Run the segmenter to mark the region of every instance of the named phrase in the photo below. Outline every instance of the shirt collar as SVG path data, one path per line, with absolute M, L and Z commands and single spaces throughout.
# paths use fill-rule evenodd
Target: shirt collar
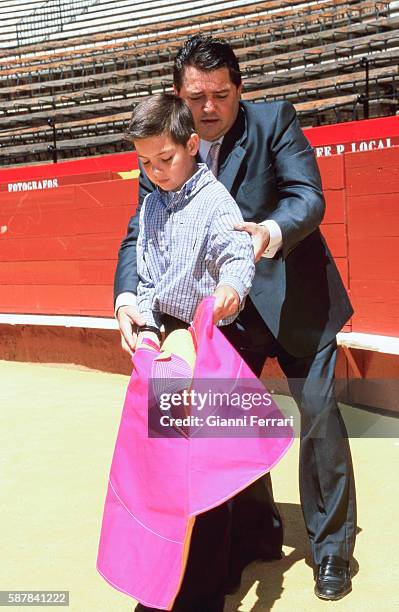
M 158 187 L 157 188 L 160 198 L 167 210 L 175 209 L 182 201 L 191 197 L 206 184 L 212 180 L 216 180 L 212 173 L 208 169 L 205 163 L 199 163 L 197 166 L 197 170 L 194 174 L 182 187 L 179 191 L 165 191 Z

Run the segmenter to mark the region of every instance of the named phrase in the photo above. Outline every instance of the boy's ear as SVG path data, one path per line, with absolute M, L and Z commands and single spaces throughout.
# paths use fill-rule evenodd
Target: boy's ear
M 187 143 L 188 149 L 191 156 L 195 157 L 197 154 L 199 149 L 200 141 L 199 135 L 196 133 L 192 133 Z

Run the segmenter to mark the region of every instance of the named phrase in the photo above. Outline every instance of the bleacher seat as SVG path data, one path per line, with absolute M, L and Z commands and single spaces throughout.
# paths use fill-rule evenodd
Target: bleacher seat
M 244 97 L 253 102 L 286 98 L 293 102 L 303 123 L 309 125 L 362 117 L 365 92 L 365 73 L 361 58 L 368 57 L 370 72 L 369 91 L 371 116 L 395 113 L 398 108 L 399 11 L 392 11 L 388 0 L 323 0 L 305 4 L 297 0 L 252 2 L 248 0 L 221 2 L 181 0 L 171 7 L 167 0 L 154 0 L 132 4 L 126 0 L 111 2 L 104 0 L 74 2 L 74 11 L 58 33 L 51 30 L 45 40 L 39 40 L 43 28 L 31 29 L 25 44 L 17 45 L 16 33 L 19 23 L 19 44 L 25 23 L 31 23 L 33 9 L 43 17 L 46 6 L 51 8 L 53 0 L 46 3 L 0 1 L 0 17 L 5 17 L 0 42 L 4 51 L 0 60 L 0 165 L 46 159 L 53 134 L 46 121 L 53 119 L 56 125 L 60 158 L 126 149 L 122 134 L 135 102 L 155 92 L 170 90 L 172 85 L 171 70 L 174 56 L 183 39 L 199 31 L 222 37 L 231 43 L 239 59 L 244 79 Z

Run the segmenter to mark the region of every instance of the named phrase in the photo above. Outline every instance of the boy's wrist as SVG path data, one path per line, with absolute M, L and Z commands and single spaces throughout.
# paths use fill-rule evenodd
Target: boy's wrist
M 160 313 L 151 309 L 145 301 L 138 299 L 138 307 L 143 320 L 145 321 L 145 325 L 151 326 L 159 330 L 161 327 L 161 317 Z
M 154 346 L 160 347 L 161 343 L 161 341 L 155 333 L 146 331 L 142 331 L 144 332 L 139 333 L 137 337 L 136 346 L 136 350 L 142 346 L 144 344 L 146 344 L 146 340 L 150 341 Z
M 238 296 L 240 303 L 241 304 L 245 298 L 247 291 L 240 279 L 231 277 L 227 277 L 217 284 L 217 289 L 224 286 L 227 286 L 235 290 Z
M 154 334 L 158 339 L 160 343 L 162 339 L 162 337 L 160 329 L 153 325 L 143 325 L 137 327 L 137 333 L 140 334 L 145 333 L 149 333 Z

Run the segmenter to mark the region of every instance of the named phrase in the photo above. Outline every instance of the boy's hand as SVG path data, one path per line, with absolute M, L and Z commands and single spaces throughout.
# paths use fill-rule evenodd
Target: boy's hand
M 236 313 L 240 304 L 240 299 L 236 290 L 228 285 L 220 285 L 215 291 L 213 295 L 216 299 L 215 300 L 213 314 L 213 321 L 215 325 L 221 320 Z

